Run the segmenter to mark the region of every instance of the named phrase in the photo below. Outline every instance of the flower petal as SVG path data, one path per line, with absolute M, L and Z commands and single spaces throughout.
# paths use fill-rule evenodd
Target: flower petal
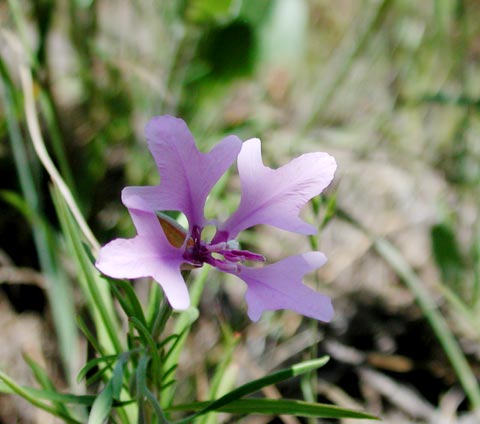
M 261 145 L 259 139 L 252 139 L 243 143 L 242 149 L 238 157 L 238 169 L 241 181 L 242 195 L 239 207 L 229 219 L 219 227 L 219 232 L 229 232 L 229 239 L 234 239 L 240 231 L 258 224 L 268 224 L 286 230 L 303 234 L 316 234 L 316 228 L 299 218 L 299 213 L 301 209 L 310 199 L 319 194 L 330 183 L 333 178 L 336 167 L 335 159 L 326 153 L 311 153 L 302 155 L 283 166 L 275 170 L 263 165 L 261 154 Z
M 126 187 L 122 193 L 122 201 L 129 208 L 153 211 L 158 210 L 177 210 L 183 212 L 186 216 L 192 229 L 194 225 L 203 227 L 205 222 L 204 213 L 204 207 L 208 194 L 219 179 L 231 165 L 240 151 L 242 143 L 237 136 L 229 136 L 224 139 L 208 153 L 201 153 L 195 145 L 193 137 L 184 121 L 171 116 L 156 116 L 147 125 L 145 131 L 151 152 L 156 162 L 161 178 L 160 185 L 155 187 Z
M 166 239 L 154 214 L 140 211 L 130 211 L 138 232 L 137 236 L 131 239 L 116 239 L 102 247 L 95 265 L 103 273 L 113 278 L 125 278 L 130 279 L 144 277 L 152 277 L 161 285 L 172 307 L 176 309 L 187 309 L 190 303 L 188 290 L 180 271 L 180 266 L 184 261 L 181 250 L 170 245 Z
M 248 315 L 253 321 L 257 321 L 265 310 L 291 309 L 303 315 L 326 322 L 330 321 L 333 316 L 333 310 L 331 299 L 327 296 L 317 292 L 302 283 L 302 279 L 305 274 L 323 265 L 326 261 L 325 255 L 320 252 L 310 252 L 304 254 L 288 257 L 276 263 L 260 268 L 253 268 L 241 267 L 239 272 L 235 274 L 247 283 L 246 301 L 248 305 Z

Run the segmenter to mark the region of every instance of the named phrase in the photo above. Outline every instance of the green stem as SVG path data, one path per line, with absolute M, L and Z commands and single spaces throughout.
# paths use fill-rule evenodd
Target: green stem
M 159 338 L 165 327 L 169 319 L 172 314 L 172 309 L 170 305 L 166 299 L 164 299 L 157 315 L 153 324 L 152 331 L 152 337 L 156 340 Z

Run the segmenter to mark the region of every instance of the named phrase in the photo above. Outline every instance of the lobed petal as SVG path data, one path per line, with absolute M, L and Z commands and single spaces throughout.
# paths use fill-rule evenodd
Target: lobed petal
M 149 145 L 150 150 L 156 162 L 161 178 L 160 185 L 152 187 L 126 187 L 122 193 L 122 202 L 129 208 L 152 211 L 173 210 L 182 211 L 186 216 L 192 229 L 196 225 L 203 228 L 205 222 L 204 213 L 204 208 L 207 197 L 212 188 L 231 165 L 240 152 L 242 142 L 237 136 L 229 136 L 224 139 L 208 153 L 202 153 L 197 149 L 193 137 L 184 121 L 171 116 L 157 116 L 150 120 L 146 127 L 145 132 Z
M 161 229 L 160 224 L 154 214 L 136 210 L 130 210 L 133 219 L 139 235 L 131 239 L 115 239 L 100 249 L 99 255 L 95 265 L 104 274 L 114 278 L 124 278 L 131 279 L 143 277 L 151 277 L 161 285 L 169 302 L 173 308 L 182 310 L 188 308 L 190 302 L 188 290 L 180 270 L 180 266 L 184 262 L 182 251 L 170 245 L 166 239 Z
M 122 190 L 121 197 L 122 203 L 129 209 L 141 210 L 150 212 L 166 210 L 175 210 L 164 207 L 171 203 L 168 199 L 169 195 L 162 193 L 159 186 L 127 186 Z
M 242 149 L 238 157 L 238 169 L 241 181 L 242 197 L 238 208 L 228 220 L 219 226 L 219 234 L 228 233 L 228 239 L 234 239 L 240 231 L 258 224 L 268 224 L 286 230 L 303 234 L 316 234 L 316 228 L 302 220 L 299 216 L 300 211 L 309 200 L 321 193 L 333 179 L 336 168 L 336 162 L 332 156 L 322 152 L 304 154 L 285 165 L 275 170 L 265 166 L 262 161 L 260 140 L 252 139 L 243 143 Z
M 333 309 L 331 299 L 327 296 L 317 292 L 302 283 L 303 276 L 326 263 L 326 256 L 320 252 L 310 252 L 304 254 L 288 257 L 276 263 L 260 268 L 249 268 L 242 266 L 239 272 L 234 274 L 247 283 L 246 301 L 248 305 L 248 315 L 253 321 L 257 321 L 265 310 L 291 309 L 300 314 L 319 320 L 327 322 L 333 318 Z

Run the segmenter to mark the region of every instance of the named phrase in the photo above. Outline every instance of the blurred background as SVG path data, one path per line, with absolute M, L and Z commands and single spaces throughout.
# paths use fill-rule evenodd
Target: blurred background
M 265 164 L 275 168 L 304 152 L 327 151 L 338 160 L 338 174 L 322 200 L 305 211 L 305 219 L 320 225 L 319 239 L 307 239 L 266 227 L 247 232 L 241 242 L 273 260 L 318 247 L 330 260 L 308 283 L 333 297 L 336 311 L 333 323 L 313 325 L 290 311 L 267 314 L 259 323 L 251 324 L 246 316 L 242 285 L 212 272 L 201 301 L 200 315 L 180 363 L 181 386 L 178 400 L 205 399 L 209 371 L 226 353 L 225 331 L 238 337 L 229 375 L 234 385 L 262 375 L 276 367 L 317 354 L 330 354 L 331 362 L 319 371 L 312 398 L 381 415 L 386 423 L 476 423 L 471 407 L 480 408 L 478 381 L 480 374 L 480 223 L 478 219 L 480 168 L 480 2 L 473 0 L 335 0 L 190 0 L 168 1 L 134 0 L 10 0 L 0 2 L 0 174 L 1 204 L 0 225 L 0 367 L 24 384 L 32 380 L 21 354 L 25 352 L 44 364 L 60 387 L 66 384 L 66 371 L 59 365 L 58 316 L 50 305 L 62 295 L 81 313 L 84 304 L 69 257 L 65 252 L 49 190 L 49 178 L 34 153 L 26 127 L 19 67 L 27 65 L 34 75 L 34 92 L 47 148 L 100 243 L 134 234 L 134 227 L 120 201 L 120 190 L 127 185 L 158 184 L 158 175 L 142 134 L 145 123 L 154 115 L 170 113 L 186 120 L 201 150 L 207 151 L 226 134 L 261 138 Z M 0 394 L 0 422 L 52 422 L 16 399 Z M 238 202 L 239 191 L 235 171 L 226 185 L 208 202 L 207 215 L 226 217 Z M 271 396 L 302 397 L 301 382 L 295 381 L 272 390 Z M 305 422 L 294 419 L 245 417 L 247 423 Z M 49 286 L 52 275 L 66 281 L 62 294 Z M 79 341 L 77 372 L 87 354 L 86 342 Z M 146 284 L 135 285 L 141 298 Z

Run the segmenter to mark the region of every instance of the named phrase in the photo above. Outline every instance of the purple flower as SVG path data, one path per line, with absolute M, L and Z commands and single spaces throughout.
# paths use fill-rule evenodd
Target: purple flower
M 199 267 L 206 263 L 224 272 L 237 276 L 247 284 L 246 298 L 249 317 L 256 322 L 265 310 L 291 309 L 301 314 L 324 321 L 331 320 L 333 313 L 331 299 L 313 290 L 302 283 L 303 276 L 324 264 L 327 258 L 320 251 L 295 255 L 269 265 L 249 267 L 244 262 L 265 262 L 264 256 L 240 248 L 235 239 L 241 231 L 259 224 L 265 224 L 301 234 L 316 234 L 316 228 L 299 218 L 300 209 L 312 198 L 320 193 L 332 181 L 336 166 L 334 158 L 325 153 L 307 153 L 276 169 L 267 168 L 262 162 L 260 140 L 252 139 L 243 142 L 235 136 L 228 136 L 208 153 L 202 153 L 197 149 L 192 135 L 183 120 L 169 116 L 159 116 L 152 119 L 146 126 L 146 136 L 161 177 L 160 186 L 126 187 L 122 193 L 122 201 L 128 209 L 137 230 L 137 236 L 131 239 L 115 239 L 101 249 L 96 265 L 101 272 L 113 278 L 136 278 L 150 276 L 161 285 L 172 307 L 176 309 L 186 309 L 190 303 L 188 291 L 181 273 L 182 269 Z M 237 158 L 242 196 L 238 208 L 225 222 L 207 221 L 204 215 L 204 208 L 208 193 Z M 159 212 L 172 210 L 183 212 L 188 220 L 188 232 Z M 202 231 L 207 224 L 216 226 L 216 232 L 211 241 L 202 240 Z

